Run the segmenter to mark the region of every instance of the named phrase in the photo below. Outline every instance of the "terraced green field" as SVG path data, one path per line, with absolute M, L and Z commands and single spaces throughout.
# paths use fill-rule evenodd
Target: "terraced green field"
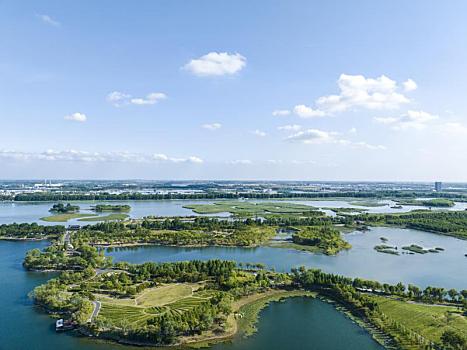
M 432 341 L 439 342 L 443 332 L 449 329 L 458 331 L 461 333 L 467 333 L 467 317 L 463 316 L 461 312 L 455 307 L 408 303 L 404 301 L 395 300 L 383 297 L 373 296 L 377 301 L 380 308 L 389 318 L 398 322 L 411 330 Z
M 154 317 L 168 313 L 180 315 L 209 300 L 213 295 L 214 291 L 205 290 L 198 292 L 192 292 L 191 287 L 186 285 L 171 285 L 153 289 L 148 293 L 143 293 L 134 299 L 125 299 L 121 300 L 117 299 L 104 298 L 101 300 L 102 304 L 99 318 L 104 318 L 114 324 L 118 325 L 123 319 L 132 325 L 136 326 L 145 325 L 148 320 Z M 186 287 L 190 288 L 189 292 Z

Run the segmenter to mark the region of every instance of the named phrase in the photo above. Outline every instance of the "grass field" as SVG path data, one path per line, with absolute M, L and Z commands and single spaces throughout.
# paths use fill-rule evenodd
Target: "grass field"
M 48 222 L 67 222 L 68 220 L 80 218 L 91 217 L 96 216 L 96 214 L 87 214 L 73 213 L 69 213 L 67 214 L 58 214 L 40 218 L 40 220 Z
M 93 216 L 87 217 L 90 215 L 86 215 L 86 217 L 79 219 L 78 220 L 78 221 L 95 222 L 102 221 L 106 221 L 123 220 L 129 217 L 129 215 L 125 214 L 113 213 L 115 214 L 111 214 L 103 216 Z
M 196 213 L 201 214 L 214 214 L 227 212 L 239 216 L 255 216 L 277 214 L 306 214 L 317 210 L 317 208 L 308 205 L 291 203 L 267 202 L 253 203 L 255 202 L 227 201 L 219 202 L 211 204 L 195 204 L 184 206 L 184 208 L 191 209 Z
M 209 291 L 196 291 L 204 285 L 202 284 L 171 284 L 149 289 L 132 299 L 118 299 L 101 296 L 97 297 L 102 303 L 101 311 L 98 316 L 106 319 L 111 322 L 118 325 L 123 319 L 127 322 L 135 326 L 144 325 L 147 321 L 155 316 L 165 314 L 163 313 L 181 314 L 190 309 L 206 301 L 211 297 L 213 292 Z
M 390 318 L 402 324 L 409 329 L 432 341 L 439 342 L 440 338 L 444 331 L 451 329 L 456 330 L 462 333 L 467 333 L 467 317 L 463 316 L 461 312 L 455 307 L 408 303 L 383 297 L 374 296 L 383 312 Z
M 168 285 L 160 287 L 152 288 L 142 293 L 142 294 L 135 298 L 136 304 L 143 307 L 160 306 L 174 302 L 180 299 L 192 296 L 193 292 L 198 289 L 202 285 L 196 284 L 176 284 L 174 285 Z

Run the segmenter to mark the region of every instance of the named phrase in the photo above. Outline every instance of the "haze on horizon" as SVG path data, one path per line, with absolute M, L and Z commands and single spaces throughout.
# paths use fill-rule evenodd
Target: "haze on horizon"
M 22 2 L 7 0 L 0 3 L 0 175 L 4 179 L 201 179 L 453 181 L 467 181 L 467 42 L 466 1 L 409 1 L 265 1 L 168 0 L 131 2 L 95 1 L 64 2 L 47 0 Z

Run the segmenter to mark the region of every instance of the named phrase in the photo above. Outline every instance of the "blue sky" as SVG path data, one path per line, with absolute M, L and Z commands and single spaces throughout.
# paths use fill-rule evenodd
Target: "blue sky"
M 154 0 L 150 1 L 0 1 L 0 178 L 268 179 L 341 180 L 420 180 L 467 181 L 467 42 L 466 1 L 409 1 L 237 1 Z

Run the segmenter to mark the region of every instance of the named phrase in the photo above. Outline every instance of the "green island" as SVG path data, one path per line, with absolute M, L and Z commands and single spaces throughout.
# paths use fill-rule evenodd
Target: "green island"
M 352 247 L 349 243 L 342 239 L 341 234 L 335 227 L 329 225 L 327 226 L 309 226 L 292 235 L 292 239 L 295 244 L 315 247 L 319 250 L 328 255 L 336 255 L 340 250 L 349 249 Z
M 69 220 L 78 219 L 78 221 L 93 222 L 105 221 L 124 220 L 130 216 L 127 215 L 122 212 L 129 212 L 132 208 L 128 205 L 112 205 L 102 204 L 91 207 L 96 213 L 111 212 L 107 215 L 99 216 L 94 213 L 79 213 L 80 207 L 75 205 L 59 203 L 53 205 L 49 211 L 54 214 L 49 216 L 40 218 L 40 220 L 48 222 L 68 222 Z
M 40 218 L 40 220 L 48 222 L 66 222 L 73 219 L 77 219 L 88 218 L 94 216 L 97 218 L 97 214 L 93 214 L 75 213 L 66 213 L 62 214 L 58 214 Z
M 201 246 L 232 246 L 253 247 L 265 245 L 281 248 L 291 248 L 316 252 L 333 255 L 344 249 L 349 249 L 350 245 L 342 238 L 342 234 L 334 227 L 331 220 L 314 217 L 298 219 L 274 218 L 262 220 L 258 219 L 250 219 L 230 221 L 213 218 L 196 217 L 194 218 L 173 218 L 134 220 L 123 222 L 105 222 L 83 227 L 73 235 L 82 242 L 95 246 L 121 246 L 144 245 Z M 284 241 L 274 241 L 274 238 L 283 227 L 288 228 L 292 227 L 296 234 Z
M 400 255 L 398 251 L 396 246 L 391 246 L 384 244 L 380 244 L 382 245 L 376 245 L 374 248 L 377 252 L 389 254 L 396 255 Z
M 68 203 L 65 205 L 62 203 L 56 203 L 58 204 L 54 204 L 49 211 L 54 213 L 58 213 L 62 214 L 78 212 L 80 209 L 80 207 L 76 205 L 71 205 L 73 204 Z
M 357 278 L 353 279 L 312 269 L 298 268 L 286 273 L 279 273 L 267 270 L 260 264 L 248 264 L 245 268 L 231 261 L 217 260 L 158 263 L 131 264 L 124 262 L 114 263 L 95 248 L 71 239 L 76 248 L 70 250 L 57 243 L 41 251 L 35 250 L 27 254 L 23 265 L 28 269 L 41 270 L 62 270 L 60 275 L 35 288 L 31 295 L 35 303 L 49 313 L 64 318 L 67 326 L 83 334 L 127 344 L 172 346 L 186 344 L 205 345 L 230 339 L 239 332 L 247 335 L 254 332 L 258 313 L 267 303 L 284 298 L 297 296 L 318 297 L 337 303 L 341 309 L 369 331 L 376 340 L 388 347 L 396 347 L 404 349 L 435 349 L 439 348 L 464 349 L 467 344 L 467 290 L 449 290 L 428 286 L 424 290 L 412 285 L 391 285 Z
M 259 202 L 259 203 L 243 201 L 223 201 L 210 204 L 195 204 L 185 205 L 184 208 L 190 209 L 199 214 L 207 214 L 230 213 L 239 217 L 246 217 L 261 216 L 265 217 L 277 215 L 285 215 L 289 214 L 306 216 L 321 215 L 323 214 L 316 208 L 308 205 L 283 202 Z
M 128 212 L 131 210 L 131 206 L 129 205 L 117 205 L 103 204 L 99 204 L 94 206 L 91 209 L 97 212 Z
M 414 199 L 407 199 L 397 200 L 397 204 L 400 205 L 415 205 L 429 207 L 437 207 L 446 208 L 453 207 L 455 204 L 453 200 L 442 198 L 435 198 L 431 199 L 424 199 L 420 200 Z

